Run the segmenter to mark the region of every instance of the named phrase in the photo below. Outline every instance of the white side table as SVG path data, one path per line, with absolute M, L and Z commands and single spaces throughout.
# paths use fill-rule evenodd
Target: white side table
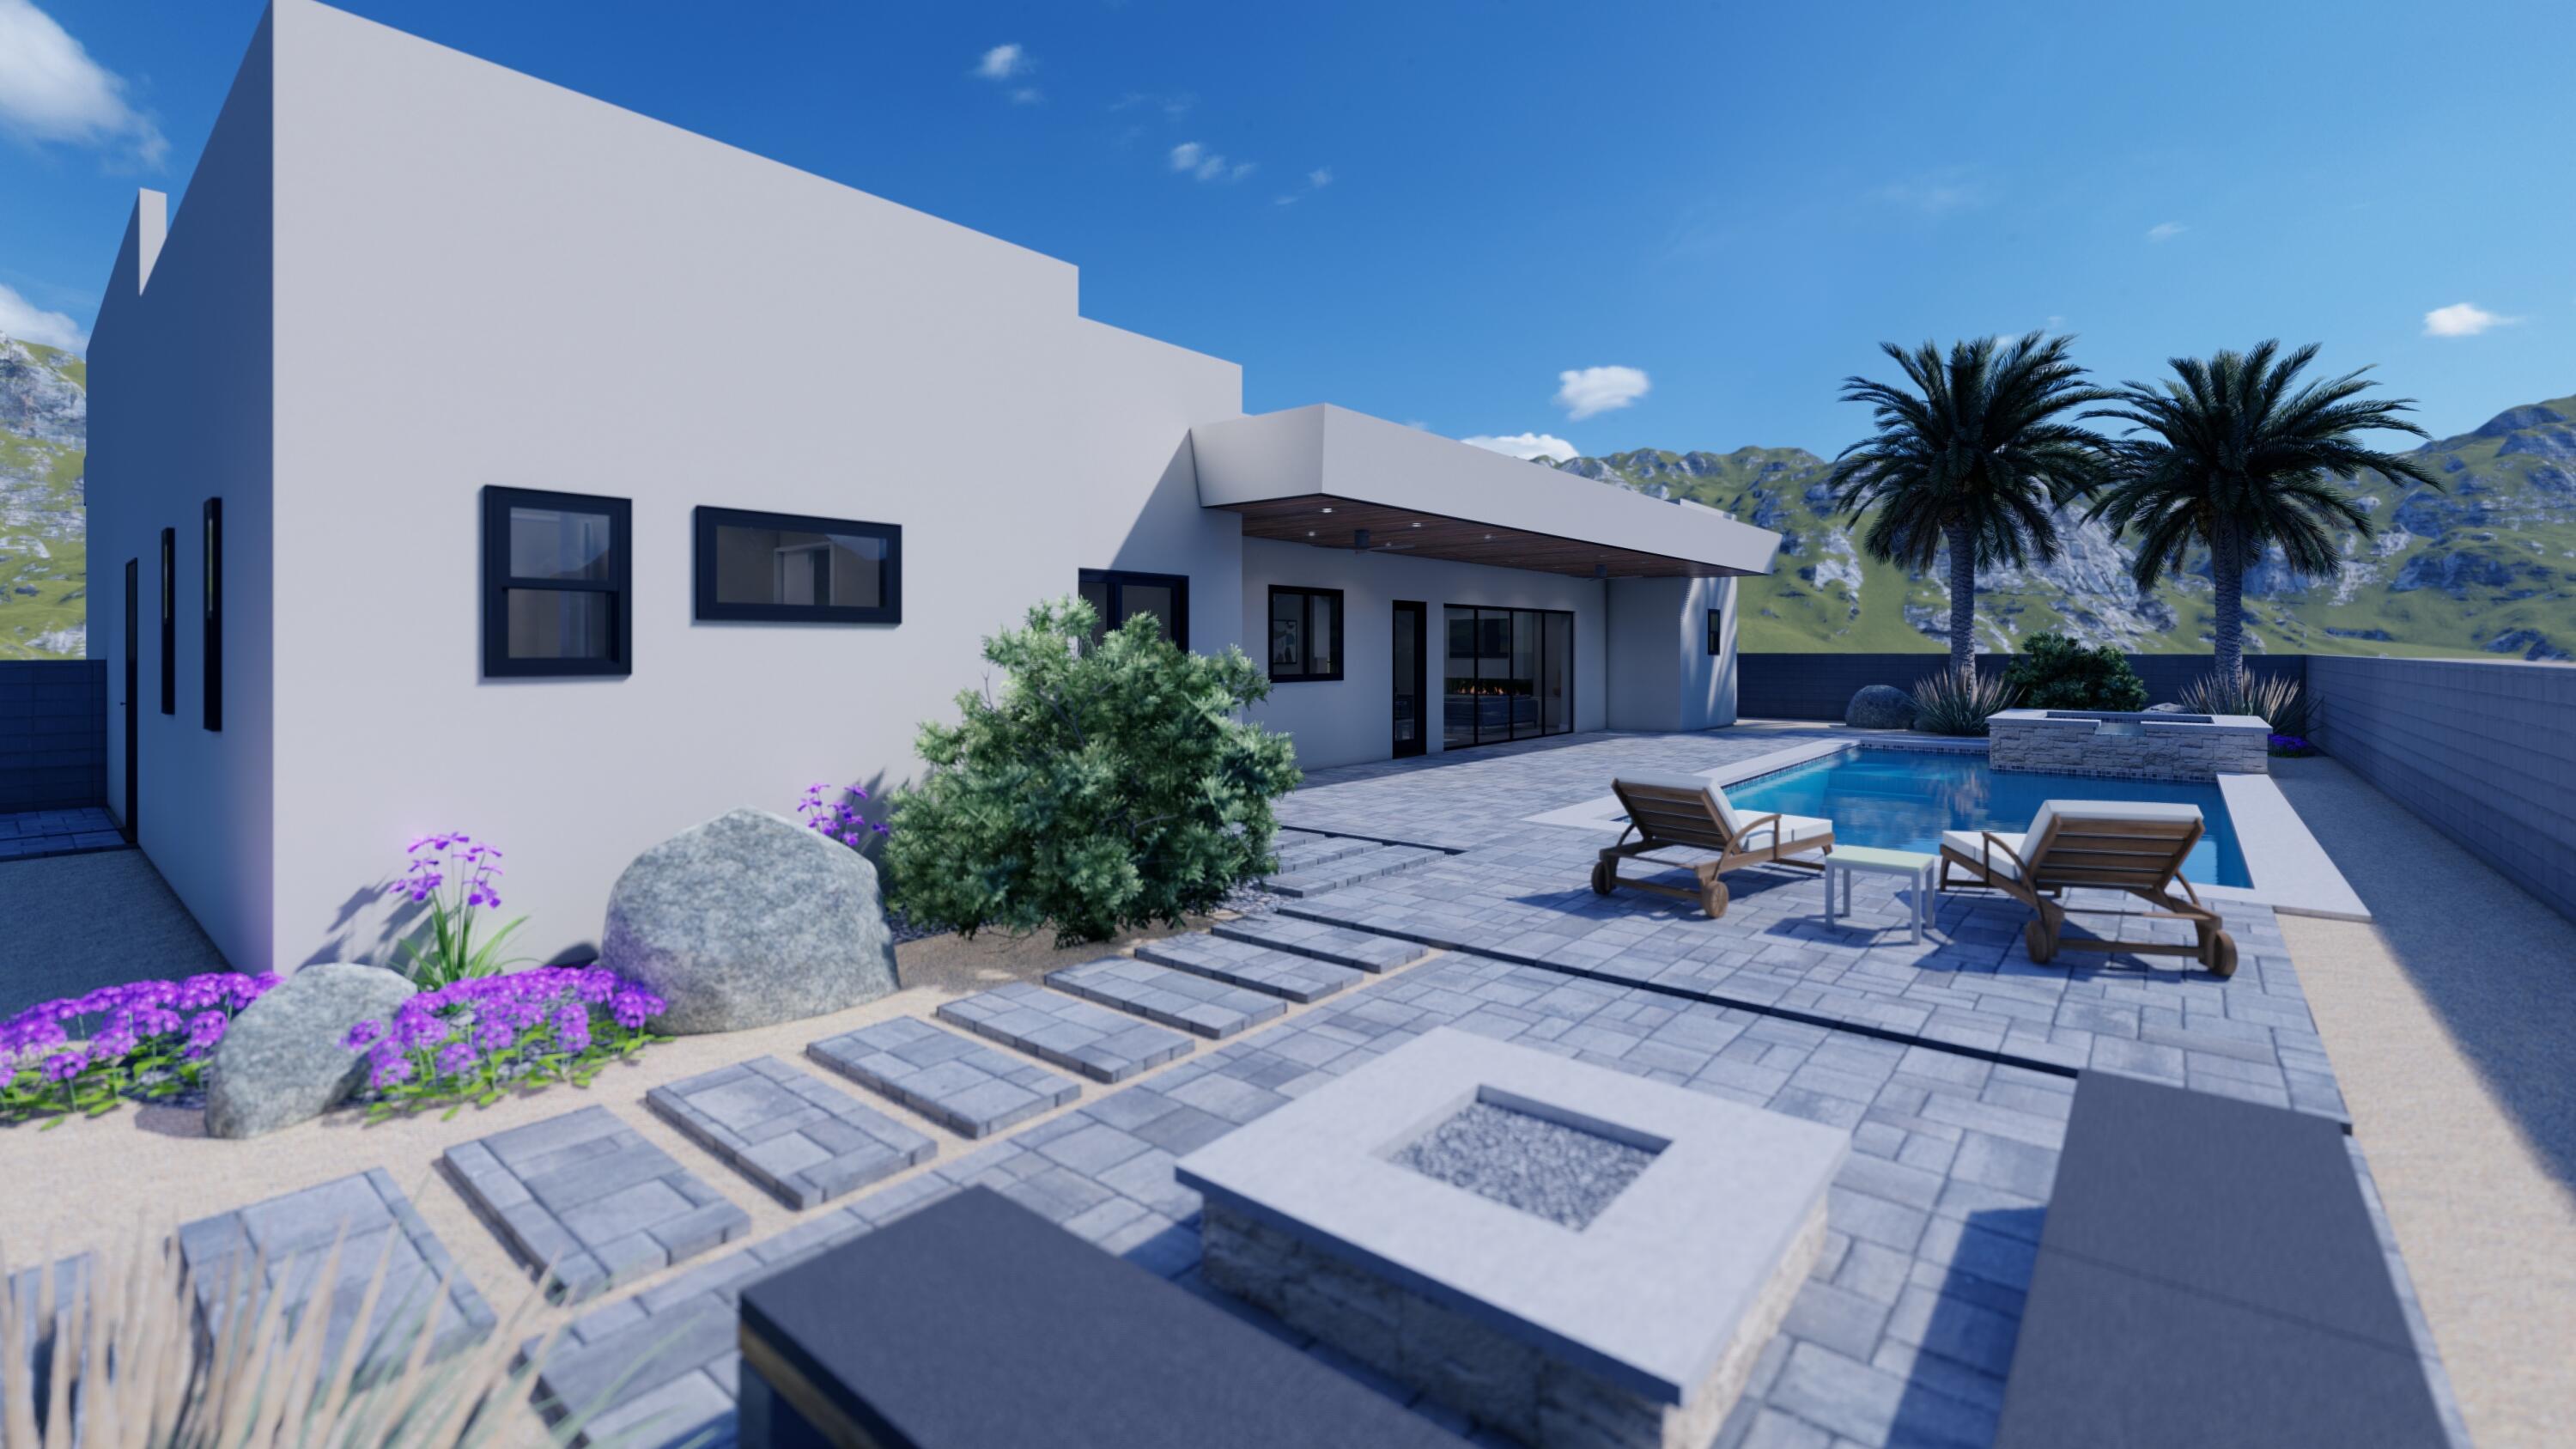
M 1826 858 L 1824 875 L 1827 921 L 1851 913 L 1851 880 L 1854 875 L 1864 873 L 1901 876 L 1911 879 L 1911 942 L 1920 944 L 1932 912 L 1932 900 L 1937 860 L 1935 856 L 1899 850 L 1838 844 Z M 1838 881 L 1841 889 L 1839 914 L 1836 907 Z

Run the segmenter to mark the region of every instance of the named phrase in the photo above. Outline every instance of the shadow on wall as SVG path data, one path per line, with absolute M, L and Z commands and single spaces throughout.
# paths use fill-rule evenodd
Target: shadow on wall
M 395 889 L 395 873 L 384 873 L 351 889 L 337 908 L 326 939 L 297 964 L 303 966 L 336 962 L 354 962 L 404 970 L 404 943 L 420 941 L 429 929 L 429 904 L 404 898 L 389 915 L 378 915 L 375 908 Z M 829 805 L 847 808 L 870 825 L 886 823 L 890 806 L 888 772 L 880 770 L 826 801 Z M 596 939 L 583 939 L 565 947 L 536 965 L 586 964 L 600 957 Z M 799 787 L 786 790 L 779 801 L 745 802 L 750 806 L 797 820 Z M 859 853 L 882 873 L 882 838 L 871 830 L 860 832 Z M 489 912 L 478 924 L 478 936 L 484 936 L 515 918 L 505 905 L 495 920 Z M 542 872 L 544 862 L 536 862 L 529 869 Z M 597 903 L 604 918 L 606 900 Z

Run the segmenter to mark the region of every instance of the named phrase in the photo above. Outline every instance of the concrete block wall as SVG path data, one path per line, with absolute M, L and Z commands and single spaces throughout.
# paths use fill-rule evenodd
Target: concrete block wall
M 1910 690 L 1919 680 L 1946 667 L 1945 653 L 1750 653 L 1739 654 L 1738 714 L 1747 719 L 1841 720 L 1852 695 L 1866 685 L 1883 684 Z M 2174 700 L 2183 688 L 2209 674 L 2212 657 L 2194 654 L 2130 654 L 2128 660 L 2148 689 L 2150 704 Z M 2247 668 L 2259 676 L 2283 674 L 2304 680 L 2308 656 L 2300 655 L 2247 656 Z M 1998 677 L 2010 666 L 2013 655 L 1980 654 L 1980 673 Z
M 2576 921 L 2576 666 L 2519 662 L 2310 656 L 2308 685 L 2322 706 L 2313 737 L 2328 754 L 2556 910 Z
M 106 717 L 108 705 L 107 662 L 83 660 L 0 660 L 0 813 L 105 805 L 107 780 Z

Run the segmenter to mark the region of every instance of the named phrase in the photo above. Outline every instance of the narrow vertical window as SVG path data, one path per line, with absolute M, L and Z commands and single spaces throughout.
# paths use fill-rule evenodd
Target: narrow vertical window
M 164 528 L 160 534 L 159 561 L 159 711 L 166 715 L 176 715 L 176 640 L 177 636 L 176 542 L 176 528 Z
M 1723 655 L 1724 649 L 1723 609 L 1711 608 L 1706 611 L 1706 653 L 1711 656 Z
M 204 558 L 203 619 L 203 727 L 210 732 L 222 730 L 223 682 L 222 678 L 223 564 L 222 499 L 209 497 L 203 505 L 202 525 Z
M 483 491 L 483 664 L 486 677 L 623 676 L 631 673 L 630 500 L 487 486 Z

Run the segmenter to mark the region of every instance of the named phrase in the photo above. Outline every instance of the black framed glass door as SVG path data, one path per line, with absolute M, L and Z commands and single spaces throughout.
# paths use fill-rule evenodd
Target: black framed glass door
M 1393 605 L 1392 656 L 1392 755 L 1397 758 L 1420 755 L 1426 752 L 1428 731 L 1426 691 L 1426 604 L 1401 600 Z
M 1443 709 L 1444 750 L 1572 731 L 1572 616 L 1571 612 L 1450 605 L 1444 608 Z

